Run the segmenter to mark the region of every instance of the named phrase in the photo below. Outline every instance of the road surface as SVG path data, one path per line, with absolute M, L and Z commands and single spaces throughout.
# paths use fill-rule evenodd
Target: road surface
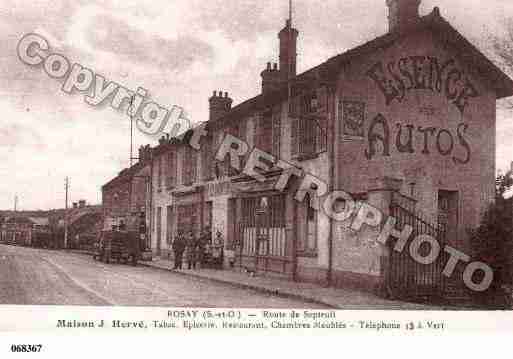
M 278 297 L 214 282 L 141 266 L 135 267 L 119 264 L 106 264 L 95 261 L 89 256 L 67 252 L 0 245 L 0 304 L 38 305 L 127 306 L 156 306 L 222 308 L 311 308 L 322 309 L 321 306 L 292 299 Z

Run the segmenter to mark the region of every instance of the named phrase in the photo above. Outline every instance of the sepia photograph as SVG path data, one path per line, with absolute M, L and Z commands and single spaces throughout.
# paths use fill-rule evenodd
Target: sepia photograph
M 157 329 L 353 330 L 443 330 L 465 327 L 458 314 L 503 318 L 501 330 L 513 331 L 513 204 L 513 2 L 498 0 L 325 0 L 158 1 L 2 0 L 0 7 L 0 110 L 0 174 L 0 332 L 43 328 L 29 320 L 30 315 L 48 315 L 48 330 Z M 389 316 L 398 311 L 416 318 L 429 312 L 439 314 L 418 321 Z M 471 327 L 497 330 L 495 324 L 476 321 Z M 9 351 L 37 351 L 37 346 L 27 344 Z M 343 317 L 363 310 L 362 317 Z

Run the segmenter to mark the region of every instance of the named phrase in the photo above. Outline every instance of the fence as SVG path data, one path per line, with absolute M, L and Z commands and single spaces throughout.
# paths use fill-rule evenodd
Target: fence
M 414 298 L 437 297 L 443 297 L 445 284 L 444 278 L 442 274 L 446 260 L 446 256 L 443 250 L 445 243 L 445 230 L 437 225 L 432 224 L 410 209 L 405 208 L 393 200 L 390 207 L 392 216 L 397 220 L 396 225 L 396 229 L 400 231 L 407 225 L 412 227 L 413 231 L 406 244 L 402 252 L 398 252 L 393 249 L 398 239 L 393 238 L 388 242 L 390 256 L 382 258 L 382 268 L 385 268 L 385 282 L 388 289 L 394 297 L 409 299 Z M 440 254 L 436 260 L 431 264 L 423 264 L 419 263 L 413 259 L 410 253 L 410 244 L 418 235 L 428 235 L 436 239 L 440 246 Z M 419 250 L 420 256 L 425 256 L 429 254 L 432 248 L 429 243 L 424 243 Z

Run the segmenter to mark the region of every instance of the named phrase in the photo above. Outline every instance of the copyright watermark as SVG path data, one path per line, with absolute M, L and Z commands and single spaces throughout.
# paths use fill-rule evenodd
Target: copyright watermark
M 192 125 L 183 108 L 173 105 L 170 109 L 148 99 L 148 90 L 141 87 L 133 91 L 113 81 L 109 81 L 105 77 L 78 63 L 72 63 L 63 55 L 52 51 L 48 42 L 42 35 L 31 33 L 22 37 L 17 46 L 17 53 L 20 60 L 24 63 L 31 66 L 41 66 L 49 77 L 56 80 L 63 80 L 61 90 L 68 94 L 79 92 L 84 94 L 84 101 L 91 106 L 100 106 L 108 103 L 112 109 L 122 111 L 126 107 L 126 114 L 135 120 L 136 126 L 142 133 L 152 136 L 167 134 L 174 137 L 191 129 Z

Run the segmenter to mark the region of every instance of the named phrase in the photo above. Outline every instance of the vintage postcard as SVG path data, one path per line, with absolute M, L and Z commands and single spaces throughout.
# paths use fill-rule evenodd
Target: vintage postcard
M 456 331 L 513 332 L 513 122 L 513 3 L 496 0 L 485 2 L 462 0 L 256 1 L 34 1 L 3 0 L 1 6 L 0 106 L 3 116 L 0 128 L 0 275 L 0 332 L 90 333 L 109 335 L 124 333 L 246 332 L 329 333 L 423 332 L 441 334 Z M 44 343 L 11 341 L 7 352 L 44 352 Z

